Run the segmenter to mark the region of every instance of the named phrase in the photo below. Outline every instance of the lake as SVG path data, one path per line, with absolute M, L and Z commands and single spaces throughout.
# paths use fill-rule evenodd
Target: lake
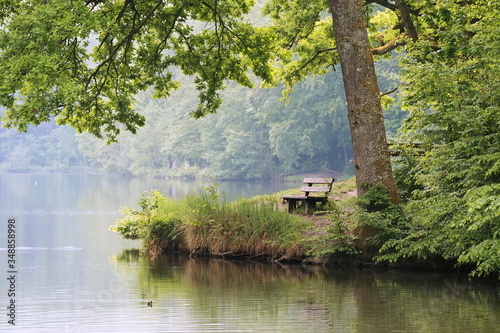
M 192 259 L 172 254 L 151 258 L 140 252 L 140 243 L 124 239 L 107 229 L 121 216 L 119 209 L 123 206 L 136 206 L 142 194 L 154 188 L 169 196 L 180 197 L 211 185 L 207 182 L 112 177 L 96 175 L 18 175 L 0 174 L 0 257 L 0 306 L 3 310 L 0 322 L 0 331 L 16 332 L 500 332 L 500 289 L 493 284 L 475 280 L 456 274 L 427 272 L 366 270 L 302 265 L 287 265 L 256 262 L 201 258 Z M 296 185 L 277 183 L 225 183 L 219 186 L 229 199 L 271 193 Z M 14 269 L 8 267 L 8 219 L 14 219 L 16 248 Z M 15 326 L 8 323 L 11 299 L 15 302 Z M 7 296 L 12 287 L 16 296 Z

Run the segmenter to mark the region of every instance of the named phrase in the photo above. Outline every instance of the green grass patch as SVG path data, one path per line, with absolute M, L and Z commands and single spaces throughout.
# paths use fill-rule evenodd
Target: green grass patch
M 178 250 L 194 254 L 233 256 L 298 259 L 312 256 L 326 258 L 332 256 L 347 255 L 351 256 L 358 253 L 355 243 L 356 239 L 353 230 L 357 224 L 353 222 L 352 214 L 355 210 L 356 198 L 352 193 L 355 188 L 354 180 L 334 184 L 330 200 L 324 205 L 319 205 L 313 215 L 304 216 L 299 207 L 292 215 L 280 203 L 279 195 L 299 193 L 301 189 L 291 189 L 271 195 L 258 196 L 229 203 L 220 196 L 216 185 L 208 187 L 203 193 L 189 195 L 182 199 L 167 198 L 157 191 L 153 191 L 139 201 L 139 210 L 126 207 L 123 209 L 124 217 L 118 220 L 110 229 L 119 233 L 125 238 L 141 240 L 149 253 L 158 253 L 170 250 Z
M 203 254 L 234 256 L 238 255 L 294 258 L 303 257 L 311 249 L 304 234 L 313 227 L 311 222 L 297 215 L 292 215 L 278 208 L 278 195 L 261 196 L 230 202 L 221 199 L 215 187 L 209 187 L 203 194 L 189 195 L 185 198 L 177 200 L 165 197 L 157 191 L 153 191 L 149 196 L 144 196 L 139 203 L 141 209 L 124 208 L 123 212 L 125 216 L 117 221 L 110 229 L 121 234 L 124 238 L 141 240 L 148 251 L 155 252 L 174 249 Z

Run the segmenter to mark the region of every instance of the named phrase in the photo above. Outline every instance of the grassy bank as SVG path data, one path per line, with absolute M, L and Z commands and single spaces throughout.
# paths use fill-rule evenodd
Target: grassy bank
M 308 258 L 322 259 L 336 253 L 354 254 L 354 238 L 349 227 L 345 222 L 345 212 L 351 210 L 347 193 L 354 189 L 354 181 L 337 185 L 327 206 L 319 207 L 314 215 L 289 214 L 279 201 L 279 196 L 285 192 L 239 200 L 234 202 L 227 202 L 220 197 L 216 186 L 208 187 L 203 193 L 190 195 L 183 199 L 168 198 L 155 191 L 142 198 L 139 203 L 140 209 L 123 208 L 124 217 L 118 220 L 110 229 L 119 233 L 125 238 L 142 240 L 146 252 L 157 253 L 172 250 L 182 251 L 194 255 L 237 256 L 278 260 L 302 260 Z M 340 195 L 348 199 L 339 201 Z M 337 200 L 343 204 L 336 205 Z
M 232 202 L 227 202 L 219 197 L 216 187 L 210 187 L 202 194 L 190 195 L 183 199 L 176 200 L 162 196 L 159 192 L 153 191 L 150 196 L 143 197 L 139 204 L 141 208 L 137 210 L 125 207 L 123 211 L 125 217 L 117 221 L 111 229 L 121 234 L 124 238 L 141 240 L 146 250 L 155 253 L 171 250 L 179 250 L 194 254 L 229 256 L 269 257 L 276 260 L 283 259 L 304 258 L 311 248 L 304 235 L 315 230 L 315 225 L 298 215 L 291 215 L 279 209 L 278 195 L 261 196 Z

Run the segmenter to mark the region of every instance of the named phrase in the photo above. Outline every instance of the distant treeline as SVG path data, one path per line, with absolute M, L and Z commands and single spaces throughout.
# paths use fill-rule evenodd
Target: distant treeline
M 188 114 L 197 107 L 197 92 L 189 77 L 179 77 L 183 86 L 168 99 L 154 99 L 147 92 L 137 96 L 136 110 L 147 117 L 147 124 L 134 135 L 125 132 L 118 137 L 118 143 L 109 144 L 88 134 L 79 135 L 72 128 L 57 126 L 54 121 L 30 128 L 27 133 L 19 133 L 13 130 L 0 129 L 0 170 L 10 172 L 71 172 L 83 170 L 127 175 L 173 177 L 213 177 L 225 179 L 271 179 L 284 172 L 323 167 L 346 173 L 352 173 L 352 153 L 341 74 L 333 71 L 325 75 L 312 77 L 299 84 L 288 100 L 282 100 L 282 88 L 246 88 L 231 84 L 223 93 L 223 105 L 217 114 L 211 114 L 201 119 L 195 119 Z M 397 60 L 382 60 L 378 63 L 381 91 L 391 90 L 399 84 Z M 386 114 L 388 133 L 393 135 L 401 123 L 403 114 L 396 103 L 388 107 Z

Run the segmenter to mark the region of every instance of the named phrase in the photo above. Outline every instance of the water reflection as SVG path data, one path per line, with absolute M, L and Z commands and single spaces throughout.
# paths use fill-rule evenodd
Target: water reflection
M 137 275 L 136 297 L 144 301 L 153 300 L 156 310 L 169 312 L 181 309 L 193 322 L 217 325 L 219 331 L 359 332 L 492 332 L 500 326 L 500 302 L 498 292 L 493 286 L 470 283 L 462 277 L 455 275 L 407 272 L 392 272 L 330 269 L 317 266 L 296 266 L 212 259 L 192 259 L 176 256 L 162 256 L 151 258 L 144 256 L 138 251 L 125 251 L 114 258 L 121 275 Z

